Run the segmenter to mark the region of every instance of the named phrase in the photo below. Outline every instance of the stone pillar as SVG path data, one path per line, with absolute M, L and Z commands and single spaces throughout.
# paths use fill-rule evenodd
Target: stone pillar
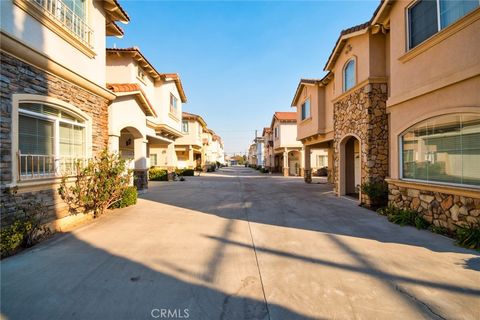
M 303 159 L 304 177 L 304 181 L 307 183 L 311 183 L 312 181 L 311 159 L 311 147 L 309 146 L 304 145 L 303 149 L 302 150 Z
M 120 137 L 116 135 L 109 135 L 108 144 L 108 149 L 110 153 L 119 153 L 119 139 Z
M 283 154 L 283 175 L 285 176 L 289 176 L 289 166 L 288 151 L 285 147 L 285 150 Z
M 147 156 L 147 145 L 148 141 L 147 141 L 142 138 L 138 138 L 134 140 L 134 184 L 137 188 L 137 191 L 140 193 L 146 192 L 148 188 L 148 179 Z
M 333 147 L 329 147 L 327 150 L 328 158 L 328 164 L 327 177 L 327 181 L 330 183 L 334 183 L 334 149 Z

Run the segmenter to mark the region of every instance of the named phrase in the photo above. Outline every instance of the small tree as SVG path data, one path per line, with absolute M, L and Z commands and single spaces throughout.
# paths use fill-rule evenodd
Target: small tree
M 63 177 L 58 191 L 61 197 L 67 204 L 71 212 L 75 213 L 84 212 L 92 212 L 95 218 L 102 214 L 105 210 L 121 199 L 131 179 L 131 173 L 127 168 L 125 160 L 116 154 L 111 154 L 106 149 L 91 161 L 90 159 L 84 168 L 79 161 L 76 165 L 76 173 L 75 180 L 72 185 L 69 185 L 67 176 Z

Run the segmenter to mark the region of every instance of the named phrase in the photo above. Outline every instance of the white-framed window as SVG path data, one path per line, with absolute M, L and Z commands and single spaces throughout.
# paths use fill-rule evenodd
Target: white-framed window
M 467 14 L 480 6 L 480 0 L 418 0 L 407 8 L 408 49 L 412 49 L 436 33 L 452 24 Z
M 12 99 L 12 182 L 14 186 L 16 181 L 56 177 L 73 173 L 77 162 L 84 164 L 91 155 L 91 117 L 78 108 L 58 99 L 46 96 L 26 94 L 13 94 Z
M 170 112 L 174 114 L 176 114 L 178 110 L 178 105 L 177 107 L 178 101 L 178 99 L 172 94 L 170 94 Z
M 308 97 L 302 105 L 301 108 L 301 120 L 304 120 L 310 118 L 311 114 L 310 113 L 310 100 Z
M 328 165 L 328 156 L 326 155 L 317 155 L 316 167 L 319 168 L 327 167 Z
M 189 131 L 189 124 L 187 120 L 183 120 L 182 123 L 182 132 L 184 133 L 188 133 Z
M 277 139 L 279 136 L 279 132 L 278 127 L 275 127 L 274 130 L 274 137 Z
M 158 162 L 157 161 L 157 154 L 153 153 L 154 154 L 150 154 L 150 166 L 157 166 Z
M 439 116 L 422 121 L 406 130 L 400 137 L 400 150 L 401 178 L 406 179 L 438 183 L 473 186 L 480 186 L 480 114 L 466 113 L 459 113 Z
M 343 71 L 343 92 L 345 92 L 355 86 L 356 82 L 356 72 L 355 59 L 350 59 L 345 65 Z

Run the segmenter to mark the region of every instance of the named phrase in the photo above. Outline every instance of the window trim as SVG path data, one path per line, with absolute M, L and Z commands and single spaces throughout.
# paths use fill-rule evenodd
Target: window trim
M 356 56 L 353 56 L 347 60 L 344 64 L 343 68 L 342 69 L 342 93 L 348 92 L 350 90 L 356 87 L 357 83 L 357 61 Z M 354 83 L 350 88 L 346 89 L 346 76 L 345 72 L 348 65 L 348 64 L 353 61 L 354 65 L 354 69 L 353 73 L 355 78 L 354 81 Z
M 436 118 L 447 115 L 464 114 L 471 114 L 478 115 L 480 118 L 480 113 L 469 111 L 451 112 L 443 113 L 424 118 L 416 122 L 400 132 L 397 136 L 397 140 L 398 148 L 397 150 L 398 154 L 398 174 L 399 180 L 409 182 L 416 182 L 425 184 L 446 186 L 466 188 L 476 189 L 480 189 L 480 185 L 462 184 L 448 182 L 436 181 L 432 181 L 420 179 L 404 178 L 403 175 L 403 143 L 402 138 L 410 129 L 414 127 L 420 123 Z
M 184 133 L 188 134 L 190 132 L 189 127 L 189 121 L 187 120 L 182 120 L 182 123 L 181 132 Z M 186 129 L 186 131 L 182 130 L 184 129 L 184 124 L 186 124 L 187 131 Z
M 52 116 L 40 114 L 25 110 L 20 110 L 20 104 L 25 103 L 37 103 L 51 106 L 65 112 L 70 113 L 77 117 L 85 121 L 80 123 L 65 119 L 61 121 L 85 127 L 85 156 L 87 159 L 92 157 L 92 118 L 79 108 L 63 101 L 52 97 L 32 94 L 12 94 L 11 133 L 11 161 L 12 179 L 10 186 L 16 186 L 20 180 L 18 166 L 17 157 L 19 146 L 19 114 L 33 115 L 36 117 L 45 119 L 58 121 L 58 118 Z M 44 179 L 53 180 L 59 177 L 49 177 Z M 55 141 L 55 152 L 57 152 L 57 141 Z M 37 179 L 32 181 L 38 181 Z M 30 182 L 33 180 L 27 180 Z
M 480 8 L 480 0 L 476 0 L 479 2 L 479 7 L 478 7 L 465 15 L 461 17 L 456 21 L 447 26 L 442 29 L 441 24 L 440 4 L 440 0 L 435 0 L 436 4 L 437 22 L 437 31 L 432 35 L 416 45 L 416 46 L 410 48 L 410 27 L 409 29 L 410 19 L 409 10 L 413 7 L 419 2 L 425 0 L 415 0 L 405 7 L 405 22 L 406 37 L 405 50 L 407 53 L 415 49 L 428 41 L 444 30 L 448 29 L 452 26 L 463 20 L 465 17 L 469 16 Z
M 312 118 L 311 113 L 311 101 L 310 96 L 307 96 L 307 97 L 302 103 L 300 107 L 300 115 L 301 121 L 305 121 L 310 119 Z M 303 117 L 303 107 L 308 100 L 309 102 L 309 115 L 304 118 Z

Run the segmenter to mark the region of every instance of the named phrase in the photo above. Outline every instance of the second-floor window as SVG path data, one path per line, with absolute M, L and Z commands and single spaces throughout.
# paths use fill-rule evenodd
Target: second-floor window
M 480 1 L 478 0 L 459 0 L 455 1 L 451 0 L 419 0 L 409 7 L 407 12 L 408 18 L 408 49 L 411 49 L 418 45 L 436 33 L 452 24 L 470 12 L 479 7 Z
M 177 104 L 178 102 L 176 97 L 172 94 L 170 94 L 170 112 L 174 114 L 177 114 L 178 108 Z
M 346 64 L 343 71 L 343 92 L 345 92 L 352 88 L 354 86 L 355 86 L 356 81 L 355 70 L 355 60 L 351 58 Z
M 279 132 L 278 127 L 275 127 L 274 130 L 274 137 L 277 138 L 279 137 Z
M 189 126 L 188 121 L 184 120 L 183 122 L 182 120 L 182 132 L 184 133 L 188 133 L 189 131 Z
M 301 109 L 301 119 L 304 120 L 310 118 L 310 100 L 309 98 L 302 104 Z

